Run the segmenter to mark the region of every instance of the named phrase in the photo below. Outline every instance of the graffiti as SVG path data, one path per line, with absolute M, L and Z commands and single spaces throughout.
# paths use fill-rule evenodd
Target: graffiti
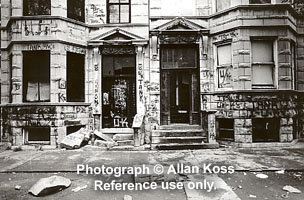
M 28 45 L 27 49 L 30 51 L 45 50 L 51 50 L 55 48 L 55 45 L 53 44 L 47 43 L 43 43 L 41 44 L 34 44 Z
M 105 14 L 104 9 L 103 9 L 98 6 L 94 4 L 90 4 L 89 6 L 90 7 L 86 9 L 87 16 L 89 23 L 93 24 L 100 23 L 104 24 L 105 22 Z
M 67 81 L 63 80 L 60 79 L 58 83 L 59 84 L 58 87 L 60 89 L 66 89 L 66 82 Z
M 44 23 L 46 22 L 42 20 L 32 21 L 25 20 L 23 25 L 23 29 L 22 35 L 25 36 L 49 36 L 51 33 L 51 27 L 50 23 Z
M 110 105 L 109 97 L 109 93 L 105 93 L 107 92 L 103 93 L 103 105 Z
M 209 142 L 211 141 L 215 141 L 216 139 L 216 131 L 215 120 L 215 116 L 213 114 L 209 114 L 211 115 L 208 115 L 208 130 Z
M 213 37 L 213 41 L 216 42 L 224 41 L 225 40 L 229 40 L 234 38 L 238 36 L 238 33 L 234 31 L 228 33 L 226 33 Z
M 96 109 L 99 105 L 99 84 L 98 80 L 95 80 L 94 91 L 94 103 Z
M 115 113 L 123 113 L 127 108 L 127 84 L 126 80 L 117 80 L 115 85 L 113 85 L 112 90 L 113 95 L 114 99 L 114 105 Z
M 85 39 L 85 31 L 84 29 L 80 29 L 76 27 L 76 25 L 73 26 L 72 24 L 68 24 L 68 37 L 74 39 L 84 41 Z
M 209 92 L 210 90 L 210 84 L 208 83 L 202 83 L 201 86 L 201 92 Z
M 76 113 L 81 113 L 79 114 L 83 113 L 87 113 L 86 108 L 85 106 L 76 106 L 75 109 Z
M 159 83 L 153 82 L 149 84 L 149 82 L 145 82 L 145 85 L 148 91 L 155 92 L 160 92 L 160 87 Z
M 65 94 L 61 93 L 58 93 L 58 102 L 66 102 L 66 98 Z
M 209 71 L 202 71 L 201 74 L 202 78 L 208 78 L 206 79 L 213 78 L 213 73 Z
M 113 118 L 114 127 L 118 128 L 116 127 L 124 128 L 128 128 L 128 124 L 127 117 L 121 117 L 117 116 Z
M 65 51 L 70 52 L 81 54 L 86 54 L 86 49 L 79 47 L 67 45 L 64 46 Z
M 138 79 L 139 87 L 138 85 L 139 93 L 139 101 L 143 103 L 144 101 L 143 86 L 144 88 L 144 79 L 143 66 L 140 64 L 139 63 L 138 70 Z
M 232 67 L 228 67 L 226 68 L 219 68 L 218 71 L 218 87 L 221 88 L 228 88 L 233 86 L 233 81 L 232 72 L 233 68 Z

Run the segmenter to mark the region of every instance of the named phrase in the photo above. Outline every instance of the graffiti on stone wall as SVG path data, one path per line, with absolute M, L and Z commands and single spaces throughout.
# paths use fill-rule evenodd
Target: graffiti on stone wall
M 58 102 L 66 102 L 66 95 L 63 93 L 58 93 Z
M 26 20 L 22 22 L 22 36 L 28 37 L 29 36 L 50 36 L 51 34 L 51 25 L 50 21 L 40 20 Z
M 233 87 L 233 79 L 232 74 L 233 70 L 232 65 L 231 67 L 219 68 L 218 69 L 218 87 L 221 88 L 229 88 Z
M 269 117 L 294 117 L 297 113 L 297 104 L 293 96 L 285 96 L 281 94 L 269 95 L 265 94 L 261 95 L 255 94 L 220 94 L 216 95 L 202 95 L 202 110 L 217 110 L 218 112 L 216 113 L 217 117 L 234 118 L 249 118 L 256 117 L 254 118 Z
M 239 34 L 235 31 L 231 31 L 231 32 L 221 34 L 213 37 L 213 42 L 219 42 L 221 41 L 230 40 L 237 37 L 238 35 Z
M 45 50 L 50 50 L 55 49 L 55 45 L 50 43 L 38 43 L 34 44 L 31 44 L 27 46 L 27 49 L 30 51 Z
M 139 97 L 139 101 L 143 103 L 144 101 L 144 90 L 143 92 L 144 84 L 144 79 L 143 66 L 140 64 L 139 63 L 138 70 L 138 83 Z
M 81 54 L 86 54 L 86 49 L 79 47 L 69 45 L 65 45 L 64 47 L 65 51 L 70 52 Z
M 85 29 L 82 27 L 71 24 L 68 24 L 67 29 L 68 27 L 68 37 L 72 39 L 78 40 L 85 41 Z
M 86 10 L 87 20 L 90 24 L 104 24 L 105 22 L 105 13 L 104 8 L 103 8 L 99 5 L 94 4 L 90 4 L 87 8 Z

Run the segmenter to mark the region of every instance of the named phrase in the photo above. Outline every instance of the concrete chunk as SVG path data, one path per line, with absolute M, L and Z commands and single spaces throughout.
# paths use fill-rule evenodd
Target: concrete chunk
M 57 192 L 70 186 L 71 184 L 71 183 L 70 179 L 64 177 L 53 175 L 55 176 L 53 176 L 46 178 L 42 178 L 39 180 L 30 188 L 29 193 L 33 194 L 35 196 L 42 196 L 53 193 Z
M 94 133 L 94 135 L 98 137 L 103 140 L 111 142 L 114 142 L 114 140 L 110 137 L 105 134 L 104 134 L 99 131 L 95 130 Z
M 61 148 L 71 149 L 75 149 L 80 148 L 81 145 L 85 138 L 84 130 L 82 127 L 81 129 L 77 131 L 66 136 L 61 142 L 61 145 L 60 143 Z

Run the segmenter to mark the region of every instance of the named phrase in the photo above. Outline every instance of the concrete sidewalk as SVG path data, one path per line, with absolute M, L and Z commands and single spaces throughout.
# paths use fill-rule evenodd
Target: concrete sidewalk
M 198 150 L 168 151 L 106 151 L 94 148 L 88 146 L 77 150 L 56 150 L 34 151 L 28 150 L 15 152 L 10 150 L 4 151 L 0 153 L 0 172 L 54 172 L 58 171 L 67 172 L 71 172 L 76 171 L 77 164 L 87 164 L 91 166 L 99 166 L 103 165 L 112 166 L 129 166 L 147 164 L 160 164 L 165 165 L 183 163 L 190 165 L 202 166 L 205 163 L 211 163 L 215 165 L 225 166 L 229 165 L 234 166 L 236 170 L 244 171 L 277 170 L 281 169 L 290 170 L 304 171 L 304 143 L 297 143 L 295 146 L 286 148 L 244 148 L 226 148 Z

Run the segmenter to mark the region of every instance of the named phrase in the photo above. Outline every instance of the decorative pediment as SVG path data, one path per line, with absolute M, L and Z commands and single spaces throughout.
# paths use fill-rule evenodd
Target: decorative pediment
M 146 41 L 144 38 L 129 32 L 124 30 L 120 28 L 115 28 L 111 30 L 91 39 L 89 42 L 89 44 L 94 45 L 98 44 L 101 45 L 105 43 L 125 44 L 127 43 L 132 44 L 139 43 L 143 43 L 143 44 L 147 43 L 147 39 Z
M 200 26 L 200 25 L 190 21 L 191 20 L 188 20 L 183 17 L 178 17 L 164 24 L 153 29 L 152 32 L 167 31 L 197 31 L 208 30 L 204 27 Z

